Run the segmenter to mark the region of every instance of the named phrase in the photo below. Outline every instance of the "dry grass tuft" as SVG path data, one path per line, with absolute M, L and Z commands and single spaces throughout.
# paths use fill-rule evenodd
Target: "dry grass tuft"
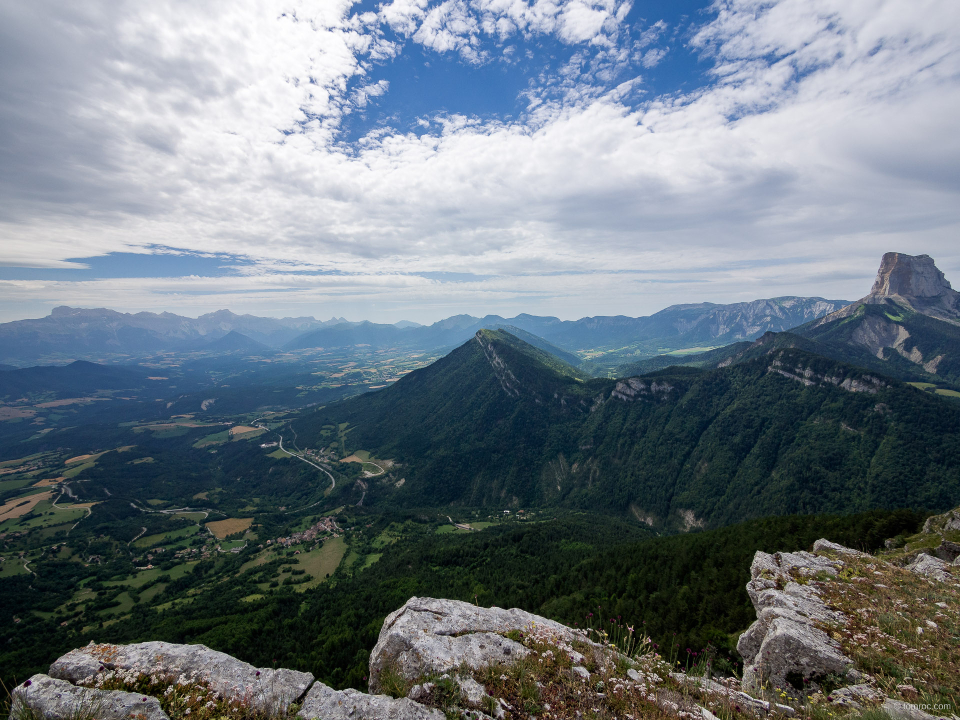
M 844 558 L 844 568 L 837 578 L 817 583 L 824 599 L 830 607 L 844 613 L 850 619 L 846 626 L 825 628 L 840 644 L 859 669 L 873 677 L 877 686 L 888 697 L 930 707 L 932 714 L 941 715 L 943 707 L 957 708 L 960 700 L 960 585 L 935 581 L 877 558 Z

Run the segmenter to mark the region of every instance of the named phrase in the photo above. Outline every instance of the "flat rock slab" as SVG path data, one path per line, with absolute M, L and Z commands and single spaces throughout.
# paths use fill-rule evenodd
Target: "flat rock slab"
M 445 720 L 444 714 L 438 710 L 426 707 L 408 698 L 395 699 L 385 695 L 370 695 L 351 689 L 336 691 L 320 682 L 313 685 L 298 713 L 298 717 L 309 720 Z
M 128 645 L 91 644 L 66 654 L 52 664 L 49 672 L 50 676 L 75 683 L 90 681 L 99 673 L 112 670 L 131 671 L 165 679 L 170 682 L 203 682 L 223 697 L 244 699 L 252 709 L 268 714 L 281 713 L 304 694 L 314 680 L 313 674 L 284 669 L 257 668 L 224 653 L 212 650 L 203 645 L 185 645 L 162 642 L 147 642 Z
M 483 608 L 459 601 L 412 597 L 403 607 L 386 617 L 370 661 L 370 690 L 375 693 L 381 689 L 379 679 L 384 669 L 391 667 L 409 681 L 417 681 L 426 675 L 456 671 L 461 665 L 475 671 L 496 664 L 510 664 L 530 653 L 522 644 L 501 636 L 513 631 L 528 633 L 534 631 L 570 646 L 575 642 L 585 643 L 599 651 L 600 647 L 588 641 L 580 634 L 561 624 L 518 609 Z
M 874 688 L 867 684 L 856 685 L 839 688 L 829 694 L 828 699 L 831 703 L 856 709 L 860 709 L 865 704 L 878 704 L 883 698 Z
M 38 673 L 12 691 L 11 720 L 18 720 L 22 717 L 41 717 L 45 720 L 74 720 L 78 718 L 87 717 L 105 720 L 169 720 L 155 697 L 120 691 L 105 691 L 88 688 L 77 687 L 64 680 L 54 678 Z

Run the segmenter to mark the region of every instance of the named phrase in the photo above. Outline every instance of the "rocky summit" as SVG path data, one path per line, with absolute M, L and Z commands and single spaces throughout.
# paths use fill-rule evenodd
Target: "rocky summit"
M 852 315 L 861 304 L 882 304 L 891 302 L 927 316 L 955 323 L 960 321 L 960 292 L 954 291 L 942 271 L 938 269 L 933 258 L 927 255 L 912 256 L 903 253 L 889 252 L 883 255 L 876 279 L 870 293 L 856 302 L 823 318 L 818 325 L 838 318 Z
M 125 645 L 94 644 L 72 651 L 55 661 L 47 674 L 36 674 L 13 690 L 12 719 L 72 720 L 298 718 L 304 720 L 490 720 L 586 718 L 674 718 L 681 720 L 856 717 L 868 712 L 895 720 L 927 720 L 956 717 L 947 698 L 956 697 L 960 664 L 956 642 L 960 621 L 960 545 L 956 545 L 960 512 L 931 517 L 917 537 L 890 539 L 887 550 L 875 556 L 820 538 L 809 551 L 754 554 L 747 591 L 756 611 L 756 621 L 741 635 L 737 647 L 745 662 L 742 679 L 716 676 L 709 661 L 684 666 L 664 655 L 642 634 L 611 621 L 600 629 L 572 628 L 519 609 L 485 608 L 461 601 L 413 597 L 385 619 L 369 662 L 369 694 L 355 689 L 336 690 L 300 671 L 256 667 L 203 646 L 153 642 Z
M 908 382 L 932 382 L 941 384 L 933 392 L 948 390 L 955 393 L 960 381 L 960 293 L 955 291 L 929 255 L 914 256 L 891 252 L 884 255 L 871 292 L 860 300 L 792 332 L 808 342 L 808 348 L 813 352 L 856 365 L 870 368 Z
M 936 298 L 959 294 L 954 291 L 942 272 L 936 266 L 932 257 L 926 255 L 912 256 L 901 253 L 888 252 L 882 258 L 878 275 L 869 297 L 876 299 L 899 296 L 906 299 L 923 298 Z

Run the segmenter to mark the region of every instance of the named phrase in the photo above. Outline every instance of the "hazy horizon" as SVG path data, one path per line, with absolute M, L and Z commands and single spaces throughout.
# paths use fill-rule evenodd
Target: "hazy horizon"
M 565 317 L 548 313 L 532 313 L 521 311 L 506 314 L 494 312 L 471 313 L 467 312 L 454 313 L 432 317 L 424 321 L 414 320 L 408 317 L 403 317 L 396 320 L 378 320 L 366 317 L 357 317 L 353 318 L 337 315 L 319 315 L 315 313 L 306 313 L 298 315 L 263 313 L 265 314 L 236 312 L 228 307 L 221 307 L 197 313 L 174 312 L 170 310 L 155 310 L 139 308 L 132 310 L 115 307 L 97 306 L 55 306 L 84 310 L 107 310 L 127 314 L 135 314 L 141 312 L 160 314 L 164 312 L 171 312 L 176 315 L 192 319 L 222 311 L 232 312 L 236 315 L 251 315 L 258 317 L 277 319 L 292 318 L 311 318 L 319 322 L 327 322 L 331 320 L 342 320 L 349 323 L 355 323 L 367 321 L 379 324 L 395 324 L 405 322 L 410 322 L 425 326 L 456 316 L 469 316 L 480 320 L 489 316 L 499 316 L 506 320 L 525 314 L 542 317 L 553 317 L 563 321 L 574 321 L 594 317 L 624 316 L 629 317 L 645 317 L 681 305 L 709 304 L 718 305 L 726 305 L 752 301 L 775 300 L 788 297 L 816 297 L 825 300 L 854 302 L 851 298 L 824 298 L 820 296 L 777 296 L 766 298 L 755 298 L 751 301 L 736 301 L 732 303 L 712 303 L 706 300 L 699 303 L 675 303 L 647 313 L 632 315 L 624 313 L 614 313 L 606 315 L 587 315 Z M 17 318 L 10 320 L 0 320 L 0 322 L 14 322 L 20 320 L 35 320 L 50 316 L 55 308 L 52 308 L 41 316 Z

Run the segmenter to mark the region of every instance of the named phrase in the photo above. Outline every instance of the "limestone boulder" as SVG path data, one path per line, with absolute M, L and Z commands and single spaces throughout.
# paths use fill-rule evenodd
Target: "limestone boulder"
M 866 553 L 837 544 L 825 539 L 821 538 L 814 543 L 813 549 L 814 553 L 833 552 L 842 556 L 846 556 L 862 558 L 869 558 L 873 556 Z
M 852 669 L 853 662 L 844 655 L 838 644 L 824 632 L 808 623 L 800 622 L 787 618 L 775 618 L 769 626 L 753 662 L 744 669 L 744 686 L 755 688 L 768 681 L 774 687 L 784 689 L 794 696 L 801 689 L 794 684 L 801 679 L 812 686 L 829 674 L 856 680 L 857 676 Z
M 866 705 L 874 705 L 879 703 L 883 699 L 879 692 L 868 684 L 858 684 L 845 687 L 839 688 L 829 694 L 828 699 L 832 704 L 848 707 L 855 709 L 861 709 Z
M 426 706 L 407 698 L 395 699 L 385 695 L 366 694 L 352 689 L 337 691 L 317 681 L 309 691 L 297 716 L 306 720 L 445 720 L 444 714 L 438 710 Z
M 836 560 L 806 552 L 769 554 L 757 552 L 751 567 L 751 579 L 746 588 L 757 613 L 757 619 L 738 640 L 737 648 L 745 661 L 743 687 L 754 692 L 767 683 L 797 696 L 802 682 L 815 686 L 819 679 L 832 674 L 855 681 L 859 676 L 852 668 L 853 664 L 837 643 L 818 626 L 843 625 L 848 621 L 842 614 L 827 608 L 814 584 L 796 582 L 795 578 L 814 577 L 822 573 L 832 576 L 837 575 L 842 565 Z M 858 552 L 821 539 L 817 544 L 821 551 L 850 556 Z
M 10 720 L 41 717 L 45 720 L 74 720 L 79 717 L 90 717 L 104 720 L 169 720 L 156 698 L 133 693 L 117 691 L 105 691 L 89 688 L 78 687 L 64 680 L 54 678 L 38 673 L 14 689 L 11 694 Z
M 928 577 L 941 582 L 955 582 L 955 577 L 947 570 L 948 564 L 939 558 L 925 554 L 920 554 L 913 562 L 907 565 L 907 569 L 916 574 Z
M 926 520 L 922 529 L 922 533 L 939 533 L 960 530 L 960 507 L 940 515 L 932 516 Z
M 186 645 L 161 642 L 148 642 L 126 645 L 93 644 L 71 651 L 54 662 L 49 669 L 49 676 L 76 684 L 92 681 L 99 672 L 120 671 L 149 675 L 170 681 L 203 682 L 223 697 L 243 699 L 253 709 L 267 714 L 285 712 L 289 704 L 298 700 L 307 691 L 314 679 L 312 674 L 286 669 L 257 668 L 222 652 L 212 650 L 203 645 Z
M 600 662 L 606 656 L 603 650 L 570 628 L 545 618 L 518 609 L 482 608 L 460 601 L 414 597 L 386 618 L 370 658 L 370 690 L 377 693 L 382 689 L 380 679 L 385 670 L 392 669 L 408 681 L 414 682 L 427 675 L 454 672 L 462 666 L 472 671 L 499 664 L 509 665 L 530 653 L 522 644 L 503 636 L 513 631 L 537 632 L 570 647 L 571 657 L 582 659 L 581 655 L 571 647 L 574 643 L 585 645 L 598 654 Z
M 893 720 L 937 720 L 938 717 L 930 714 L 921 709 L 914 704 L 892 699 L 886 699 L 880 708 Z M 945 720 L 948 716 L 939 716 Z
M 947 563 L 954 563 L 960 556 L 960 543 L 949 541 L 944 539 L 934 551 L 934 555 Z
M 841 625 L 848 621 L 841 613 L 828 609 L 814 586 L 799 584 L 791 581 L 782 589 L 767 587 L 751 592 L 748 584 L 748 591 L 758 615 L 757 620 L 739 637 L 737 649 L 747 662 L 752 662 L 757 656 L 773 622 L 778 619 L 790 620 L 799 624 L 812 627 L 814 623 L 836 624 Z

